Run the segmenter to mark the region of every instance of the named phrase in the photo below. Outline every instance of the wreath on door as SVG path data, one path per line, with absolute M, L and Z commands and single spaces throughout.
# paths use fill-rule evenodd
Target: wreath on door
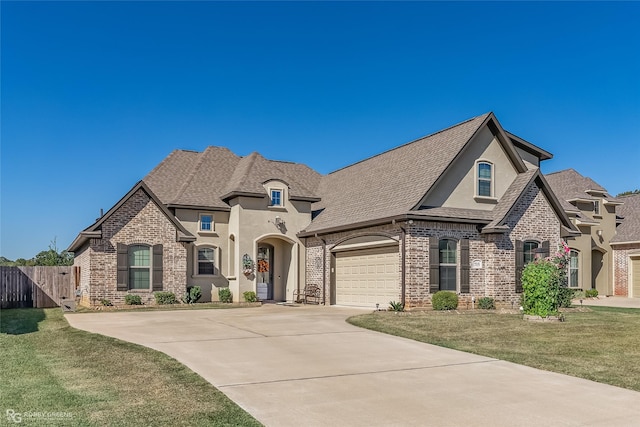
M 259 260 L 258 262 L 257 269 L 259 273 L 264 273 L 269 272 L 269 265 L 268 261 L 264 260 Z

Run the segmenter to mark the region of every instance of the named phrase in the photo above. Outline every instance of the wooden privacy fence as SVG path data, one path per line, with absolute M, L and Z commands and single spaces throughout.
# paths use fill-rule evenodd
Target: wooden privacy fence
M 0 267 L 0 308 L 25 308 L 29 307 L 40 308 L 56 307 L 60 305 L 60 300 L 64 298 L 69 299 L 75 299 L 75 271 L 73 266 L 37 266 L 33 267 Z

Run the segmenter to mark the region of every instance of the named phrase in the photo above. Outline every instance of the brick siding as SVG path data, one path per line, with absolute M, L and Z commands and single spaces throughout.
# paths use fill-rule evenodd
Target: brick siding
M 629 256 L 632 251 L 636 253 L 640 248 L 640 244 L 637 243 L 633 244 L 613 245 L 613 255 L 614 295 L 628 297 L 629 295 L 629 274 L 630 264 Z
M 179 299 L 186 291 L 187 252 L 185 244 L 176 242 L 176 227 L 142 189 L 139 189 L 115 212 L 102 224 L 102 239 L 90 239 L 90 244 L 79 256 L 78 262 L 81 266 L 81 302 L 86 305 L 99 305 L 101 299 L 108 299 L 115 305 L 124 304 L 125 295 L 132 293 L 140 295 L 144 304 L 155 304 L 153 293 L 149 290 L 117 291 L 117 259 L 116 248 L 118 243 L 128 244 L 163 245 L 163 291 L 174 292 Z

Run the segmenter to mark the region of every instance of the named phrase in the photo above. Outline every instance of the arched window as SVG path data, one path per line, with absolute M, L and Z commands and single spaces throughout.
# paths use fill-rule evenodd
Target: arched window
M 129 289 L 149 289 L 151 284 L 151 251 L 149 246 L 145 245 L 130 245 L 128 251 L 129 283 Z
M 579 267 L 579 252 L 572 249 L 570 252 L 568 270 L 568 286 L 572 288 L 579 288 L 579 273 L 578 275 Z
M 450 239 L 440 239 L 439 244 L 439 270 L 440 290 L 444 290 L 457 291 L 457 244 L 456 240 Z
M 492 185 L 493 169 L 491 163 L 482 161 L 477 163 L 477 196 L 482 197 L 493 197 Z

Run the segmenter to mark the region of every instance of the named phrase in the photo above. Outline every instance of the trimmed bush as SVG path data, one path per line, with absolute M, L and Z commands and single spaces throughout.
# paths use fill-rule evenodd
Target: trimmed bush
M 189 287 L 187 288 L 187 292 L 183 300 L 184 303 L 191 304 L 195 303 L 200 299 L 202 295 L 201 288 L 198 286 L 192 286 L 194 287 Z
M 255 292 L 253 291 L 247 291 L 243 293 L 243 296 L 246 302 L 251 302 L 249 303 L 257 302 L 257 296 Z
M 154 295 L 156 303 L 160 305 L 165 305 L 178 303 L 175 294 L 171 292 L 156 292 Z
M 597 289 L 586 289 L 584 293 L 586 298 L 594 298 L 598 296 L 598 294 L 599 294 Z
M 138 295 L 127 294 L 126 296 L 125 294 L 125 304 L 130 305 L 142 305 L 141 297 Z
M 495 303 L 493 298 L 489 297 L 483 297 L 478 300 L 478 307 L 481 309 L 489 310 L 491 309 L 495 309 Z
M 438 291 L 433 295 L 432 300 L 432 306 L 434 310 L 455 310 L 458 306 L 458 297 L 456 293 L 448 291 Z
M 218 290 L 218 294 L 220 302 L 226 303 L 230 303 L 233 301 L 233 297 L 232 293 L 229 288 L 221 288 Z

